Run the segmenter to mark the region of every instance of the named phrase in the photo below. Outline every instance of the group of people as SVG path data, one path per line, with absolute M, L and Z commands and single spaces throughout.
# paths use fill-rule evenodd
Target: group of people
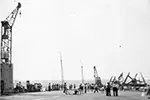
M 112 87 L 109 82 L 108 82 L 105 88 L 106 92 L 106 96 L 111 96 L 111 88 L 113 90 L 113 94 L 114 96 L 118 96 L 118 85 L 117 84 L 113 84 Z
M 113 94 L 114 96 L 118 96 L 118 88 L 117 84 L 110 85 L 110 83 L 107 83 L 107 85 L 103 87 L 100 88 L 97 84 L 92 83 L 92 84 L 87 83 L 83 84 L 81 84 L 83 83 L 79 84 L 78 88 L 74 88 L 73 93 L 73 95 L 76 95 L 86 93 L 90 91 L 94 93 L 96 93 L 103 92 L 103 94 L 105 90 L 106 92 L 105 91 L 106 95 L 107 96 L 111 96 L 111 90 L 113 90 Z M 69 90 L 68 92 L 69 89 L 67 87 L 67 83 L 64 83 L 64 86 L 63 93 L 67 94 L 71 94 Z
M 61 84 L 55 83 L 49 83 L 48 87 L 48 91 L 61 90 L 65 89 L 63 88 L 65 87 Z M 69 84 L 69 88 L 67 89 L 71 90 L 76 88 L 76 84 Z
M 106 93 L 106 96 L 113 96 L 111 95 L 116 96 L 118 96 L 118 92 L 119 88 L 118 84 L 112 83 L 114 84 L 110 84 L 108 81 L 107 85 L 106 85 L 102 87 L 100 87 L 96 84 L 92 83 L 86 83 L 82 84 L 82 83 L 77 86 L 75 85 L 77 84 L 69 84 L 69 86 L 67 86 L 67 83 L 62 84 L 64 85 L 58 84 L 52 84 L 51 86 L 50 82 L 48 88 L 49 91 L 56 90 L 63 90 L 63 93 L 68 94 L 72 94 L 69 90 L 73 91 L 73 95 L 76 95 L 86 93 L 90 91 L 94 93 L 100 93 L 98 92 Z M 150 95 L 150 85 L 148 89 L 147 95 Z
M 73 93 L 74 95 L 86 93 L 90 91 L 94 92 L 95 93 L 100 91 L 98 87 L 98 86 L 93 83 L 92 84 L 88 83 L 83 83 L 85 84 L 80 83 L 82 84 L 79 84 L 79 86 L 74 85 Z M 68 89 L 67 85 L 68 84 L 64 83 L 64 88 L 63 93 L 67 94 L 71 94 L 69 90 L 70 90 L 70 88 Z M 68 86 L 70 87 L 70 85 Z
M 26 88 L 25 90 L 25 86 L 23 86 L 21 82 L 18 82 L 15 87 L 14 90 L 15 93 L 25 92 Z
M 48 87 L 48 91 L 61 90 L 63 89 L 63 86 L 61 84 L 55 83 L 51 83 L 53 84 L 49 83 Z

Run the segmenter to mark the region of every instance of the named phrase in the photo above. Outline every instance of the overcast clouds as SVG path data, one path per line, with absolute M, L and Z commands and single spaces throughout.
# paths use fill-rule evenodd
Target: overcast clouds
M 36 79 L 60 79 L 60 66 L 59 55 L 58 51 L 62 52 L 63 57 L 64 75 L 65 79 L 81 79 L 80 68 L 80 60 L 82 60 L 84 67 L 84 73 L 85 79 L 93 79 L 93 67 L 95 64 L 98 70 L 100 78 L 109 78 L 113 75 L 118 75 L 122 72 L 129 72 L 133 73 L 133 75 L 137 72 L 142 72 L 145 78 L 150 78 L 149 74 L 150 66 L 150 2 L 147 0 L 26 0 L 22 0 L 21 17 L 18 14 L 16 22 L 13 28 L 13 52 L 14 74 L 14 79 L 24 80 L 29 79 L 33 80 Z M 4 20 L 15 7 L 16 7 L 17 3 L 9 0 L 0 0 L 0 21 Z M 121 48 L 119 47 L 121 44 Z

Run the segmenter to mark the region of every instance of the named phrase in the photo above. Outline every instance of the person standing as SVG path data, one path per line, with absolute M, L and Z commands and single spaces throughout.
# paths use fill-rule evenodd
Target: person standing
M 109 82 L 108 81 L 106 88 L 106 96 L 111 96 L 111 87 Z
M 64 83 L 64 89 L 63 93 L 67 93 L 67 85 L 68 84 Z
M 93 93 L 94 88 L 94 84 L 92 83 L 90 87 L 90 88 Z
M 49 91 L 51 91 L 51 83 L 49 83 L 48 90 Z
M 98 88 L 98 86 L 99 85 L 95 84 L 94 89 L 94 93 L 97 93 L 95 92 L 99 93 Z
M 84 87 L 84 93 L 87 93 L 87 84 L 85 82 Z
M 117 84 L 113 84 L 113 94 L 114 96 L 118 96 L 118 88 Z
M 74 84 L 74 89 L 76 89 L 76 84 Z
M 82 94 L 83 92 L 83 86 L 82 82 L 79 86 L 80 93 Z
M 64 83 L 64 89 L 63 93 L 66 93 L 64 94 L 69 95 L 70 93 L 68 91 L 67 85 L 68 84 Z

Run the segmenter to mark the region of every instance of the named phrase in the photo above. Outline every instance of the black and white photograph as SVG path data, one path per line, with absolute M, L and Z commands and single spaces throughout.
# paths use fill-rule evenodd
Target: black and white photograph
M 0 52 L 0 100 L 146 100 L 150 99 L 150 0 L 0 0 Z

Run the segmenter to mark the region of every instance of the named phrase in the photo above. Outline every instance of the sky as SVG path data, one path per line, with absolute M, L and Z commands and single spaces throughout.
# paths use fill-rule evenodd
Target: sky
M 141 72 L 146 79 L 150 79 L 150 11 L 150 0 L 20 0 L 22 6 L 20 10 L 21 11 L 21 15 L 18 14 L 15 23 L 13 27 L 13 34 L 12 41 L 13 45 L 12 49 L 12 57 L 13 66 L 14 80 L 60 80 L 61 78 L 60 51 L 62 56 L 64 75 L 65 80 L 81 80 L 81 60 L 82 60 L 84 72 L 84 79 L 94 79 L 93 66 L 96 66 L 99 76 L 103 79 L 110 79 L 111 76 L 119 76 L 123 71 L 125 76 L 129 72 L 131 72 L 131 76 L 133 76 L 137 73 Z M 18 0 L 0 0 L 0 20 L 3 21 L 17 5 Z

